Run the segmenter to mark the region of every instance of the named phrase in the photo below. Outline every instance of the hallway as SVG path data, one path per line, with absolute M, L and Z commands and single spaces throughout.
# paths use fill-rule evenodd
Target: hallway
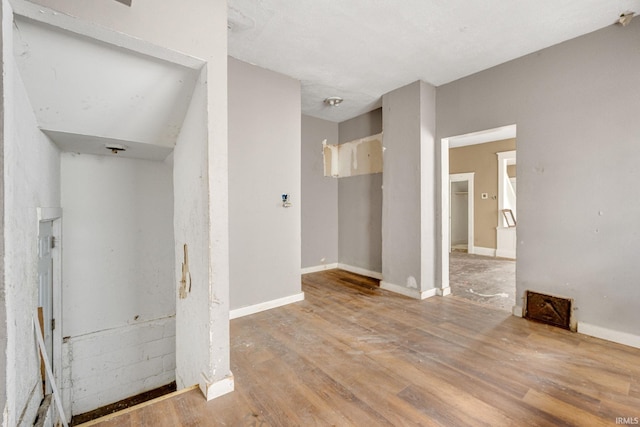
M 474 255 L 454 250 L 450 255 L 450 285 L 453 296 L 510 312 L 515 302 L 515 260 Z

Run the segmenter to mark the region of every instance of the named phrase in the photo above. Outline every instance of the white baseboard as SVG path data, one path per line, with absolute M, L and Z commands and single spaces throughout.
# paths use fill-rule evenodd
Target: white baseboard
M 496 255 L 496 249 L 474 246 L 473 250 L 473 254 L 484 256 L 495 257 Z
M 333 269 L 337 269 L 338 267 L 338 263 L 333 263 L 329 264 L 325 264 L 316 266 L 302 268 L 301 270 L 301 274 L 306 274 L 318 272 Z
M 430 289 L 426 291 L 420 291 L 415 288 L 410 288 L 398 285 L 383 281 L 381 281 L 380 286 L 381 288 L 389 291 L 407 296 L 416 299 L 425 299 L 436 295 L 438 290 L 437 288 Z
M 512 259 L 516 259 L 516 251 L 514 250 L 496 250 L 495 252 L 495 256 L 498 257 Z
M 578 322 L 578 333 L 591 336 L 629 346 L 637 348 L 640 348 L 640 335 L 634 335 L 629 333 L 617 331 L 602 327 L 582 322 Z
M 297 302 L 304 300 L 304 292 L 301 293 L 269 301 L 264 302 L 249 306 L 243 307 L 236 309 L 230 310 L 229 316 L 230 320 L 233 319 L 253 314 L 282 306 L 292 303 Z
M 337 268 L 343 270 L 350 272 L 379 280 L 382 280 L 382 273 L 372 271 L 358 267 L 340 263 L 339 262 Z
M 209 401 L 223 395 L 234 391 L 234 379 L 233 374 L 229 376 L 224 378 L 223 379 L 213 383 L 209 383 L 205 382 L 200 384 L 199 386 L 207 401 Z
M 451 288 L 448 286 L 444 288 L 435 288 L 436 290 L 436 294 L 439 296 L 446 296 L 451 294 Z
M 524 311 L 523 312 L 523 307 L 516 305 L 515 304 L 512 308 L 512 314 L 517 317 L 523 317 Z

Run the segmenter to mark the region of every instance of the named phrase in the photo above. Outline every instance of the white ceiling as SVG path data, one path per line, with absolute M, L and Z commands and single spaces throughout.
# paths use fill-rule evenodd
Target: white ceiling
M 199 70 L 159 59 L 28 19 L 16 16 L 15 22 L 14 53 L 18 67 L 39 127 L 63 150 L 92 154 L 115 155 L 104 146 L 117 143 L 127 148 L 117 156 L 162 160 L 173 150 L 192 96 Z
M 357 116 L 380 105 L 381 96 L 392 90 L 420 79 L 437 86 L 613 24 L 621 13 L 629 11 L 640 12 L 640 0 L 401 0 L 228 0 L 229 16 L 228 48 L 230 56 L 296 78 L 302 82 L 302 109 L 304 114 L 338 122 Z M 329 96 L 341 96 L 345 101 L 338 107 L 326 107 L 322 101 Z

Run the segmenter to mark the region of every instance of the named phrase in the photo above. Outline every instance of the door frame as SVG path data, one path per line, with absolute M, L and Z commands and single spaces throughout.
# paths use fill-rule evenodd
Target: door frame
M 466 173 L 449 174 L 449 213 L 448 217 L 449 227 L 449 252 L 451 252 L 451 207 L 452 193 L 451 195 L 452 188 L 451 183 L 456 182 L 468 182 L 468 207 L 467 212 L 468 234 L 468 253 L 471 254 L 475 253 L 474 238 L 474 206 L 475 202 L 474 191 L 474 180 L 475 172 Z
M 39 238 L 39 228 L 40 222 L 52 221 L 53 228 L 52 231 L 55 242 L 55 246 L 51 253 L 53 265 L 52 290 L 52 315 L 55 320 L 55 328 L 52 334 L 52 340 L 53 354 L 51 355 L 53 363 L 52 370 L 56 385 L 60 390 L 62 374 L 62 267 L 62 253 L 61 249 L 62 235 L 62 208 L 37 207 L 37 234 Z
M 450 194 L 449 185 L 449 150 L 452 145 L 463 143 L 469 145 L 478 143 L 494 141 L 502 139 L 512 138 L 516 136 L 517 124 L 513 124 L 496 128 L 447 137 L 441 138 L 439 143 L 440 153 L 439 165 L 440 179 L 440 187 L 438 191 L 440 196 L 439 241 L 439 245 L 440 264 L 439 268 L 440 278 L 440 288 L 436 290 L 437 294 L 441 296 L 445 296 L 451 293 L 449 278 L 449 260 L 450 238 L 447 228 L 449 225 Z

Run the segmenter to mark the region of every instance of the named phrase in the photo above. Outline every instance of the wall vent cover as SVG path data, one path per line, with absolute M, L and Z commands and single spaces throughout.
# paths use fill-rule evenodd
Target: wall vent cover
M 568 298 L 562 298 L 538 293 L 530 291 L 526 291 L 526 300 L 524 317 L 528 319 L 569 330 L 575 331 L 571 321 L 572 306 L 573 300 Z

